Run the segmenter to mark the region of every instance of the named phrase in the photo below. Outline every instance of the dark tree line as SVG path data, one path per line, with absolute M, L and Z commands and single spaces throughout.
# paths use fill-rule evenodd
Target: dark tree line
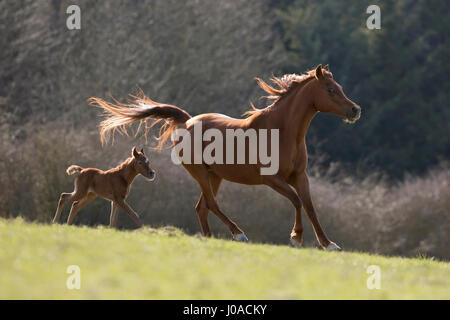
M 363 118 L 354 126 L 343 124 L 337 117 L 321 115 L 314 121 L 308 136 L 308 143 L 312 156 L 320 155 L 324 168 L 337 161 L 359 175 L 376 170 L 401 179 L 405 173 L 421 173 L 450 157 L 449 123 L 450 113 L 448 106 L 450 88 L 448 59 L 450 51 L 449 20 L 450 5 L 448 1 L 316 1 L 296 0 L 274 1 L 94 1 L 70 1 L 21 0 L 0 2 L 0 92 L 1 122 L 11 139 L 26 139 L 24 123 L 41 124 L 55 121 L 63 122 L 69 127 L 80 127 L 95 131 L 97 112 L 86 105 L 88 96 L 107 96 L 109 92 L 122 99 L 138 85 L 153 98 L 182 106 L 191 113 L 218 112 L 238 116 L 248 108 L 250 101 L 263 105 L 258 98 L 261 93 L 252 79 L 257 76 L 267 79 L 271 74 L 300 73 L 320 63 L 329 63 L 332 71 L 349 96 L 363 107 Z M 65 10 L 69 4 L 80 4 L 82 15 L 82 31 L 68 31 L 65 25 L 67 16 Z M 366 9 L 371 3 L 381 6 L 382 30 L 367 30 L 366 25 Z
M 444 17 L 450 12 L 450 3 L 446 1 L 360 1 L 351 3 L 342 1 L 298 1 L 289 1 L 287 6 L 278 11 L 286 54 L 292 57 L 282 70 L 302 70 L 314 64 L 327 62 L 338 80 L 351 98 L 360 103 L 363 108 L 362 119 L 354 126 L 345 126 L 331 117 L 321 116 L 313 125 L 311 134 L 319 143 L 318 148 L 328 156 L 330 160 L 344 162 L 365 171 L 375 168 L 394 177 L 401 177 L 406 173 L 422 173 L 428 168 L 450 157 L 450 137 L 449 133 L 450 111 L 448 103 L 450 96 L 450 66 L 446 61 L 450 55 L 450 21 Z M 368 30 L 366 26 L 366 9 L 369 4 L 378 4 L 381 9 L 381 30 Z

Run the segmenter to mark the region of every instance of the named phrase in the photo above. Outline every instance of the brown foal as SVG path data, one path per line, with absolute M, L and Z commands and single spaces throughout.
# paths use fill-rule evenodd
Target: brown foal
M 301 208 L 303 207 L 314 228 L 317 239 L 321 246 L 329 250 L 340 250 L 339 246 L 329 240 L 318 219 L 310 194 L 309 180 L 306 171 L 308 158 L 305 140 L 306 134 L 313 117 L 319 112 L 331 113 L 344 118 L 346 122 L 354 122 L 360 118 L 361 108 L 347 97 L 340 86 L 334 79 L 328 67 L 322 68 L 320 64 L 316 69 L 310 71 L 303 75 L 289 74 L 279 78 L 275 77 L 271 79 L 278 88 L 273 87 L 258 79 L 259 86 L 269 94 L 268 98 L 274 102 L 263 110 L 253 108 L 245 119 L 237 119 L 215 113 L 203 114 L 193 117 L 183 110 L 175 106 L 155 102 L 142 94 L 129 104 L 111 103 L 98 98 L 90 98 L 91 104 L 101 108 L 107 113 L 107 118 L 100 124 L 102 141 L 110 131 L 119 130 L 126 132 L 125 126 L 137 121 L 152 121 L 151 126 L 162 121 L 166 121 L 160 130 L 159 147 L 163 144 L 178 127 L 188 130 L 192 136 L 196 135 L 194 128 L 200 121 L 204 129 L 214 128 L 222 132 L 224 137 L 227 129 L 256 129 L 279 129 L 279 171 L 273 175 L 260 175 L 260 169 L 265 165 L 259 162 L 255 164 L 202 163 L 198 164 L 182 163 L 185 168 L 198 183 L 202 192 L 196 206 L 197 215 L 204 235 L 209 237 L 211 233 L 207 219 L 209 210 L 213 212 L 229 229 L 234 239 L 244 242 L 248 239 L 239 227 L 220 210 L 215 198 L 223 179 L 237 183 L 252 185 L 266 185 L 290 200 L 295 209 L 295 220 L 291 235 L 291 242 L 296 245 L 301 244 L 303 231 Z M 209 145 L 206 141 L 202 147 L 202 151 Z M 251 152 L 247 144 L 245 153 Z
M 79 210 L 98 196 L 111 201 L 110 227 L 115 227 L 117 221 L 119 208 L 122 208 L 133 220 L 140 228 L 142 224 L 137 213 L 129 206 L 125 200 L 129 193 L 131 185 L 136 176 L 140 174 L 152 181 L 155 176 L 155 171 L 151 169 L 149 159 L 144 155 L 143 148 L 139 153 L 134 146 L 131 157 L 127 159 L 117 167 L 107 171 L 103 171 L 93 168 L 84 168 L 74 165 L 70 166 L 67 170 L 68 175 L 76 174 L 74 184 L 76 189 L 71 193 L 62 193 L 60 197 L 53 223 L 58 223 L 64 205 L 69 202 L 73 202 L 67 222 L 70 225 Z

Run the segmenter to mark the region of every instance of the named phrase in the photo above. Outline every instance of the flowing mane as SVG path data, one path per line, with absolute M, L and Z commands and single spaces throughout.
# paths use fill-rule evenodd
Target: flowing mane
M 259 109 L 255 107 L 253 103 L 251 103 L 251 110 L 246 111 L 243 115 L 246 116 L 250 116 L 254 114 L 259 113 L 276 103 L 289 94 L 294 90 L 299 88 L 303 86 L 315 77 L 315 70 L 310 70 L 303 74 L 286 74 L 281 77 L 276 77 L 274 76 L 270 79 L 272 83 L 276 85 L 278 88 L 273 87 L 260 78 L 255 78 L 259 87 L 269 94 L 268 96 L 262 96 L 272 103 L 264 109 Z M 328 76 L 332 76 L 330 72 L 323 70 L 323 74 Z

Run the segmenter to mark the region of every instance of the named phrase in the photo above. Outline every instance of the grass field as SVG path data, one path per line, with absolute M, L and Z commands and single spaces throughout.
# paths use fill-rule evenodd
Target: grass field
M 19 219 L 8 221 L 0 219 L 0 299 L 433 299 L 450 299 L 450 264 L 428 259 L 411 259 L 379 256 L 360 253 L 330 253 L 315 249 L 299 249 L 282 246 L 237 243 L 218 239 L 205 239 L 189 236 L 174 228 L 152 229 L 147 227 L 137 231 L 118 231 L 103 227 L 96 228 L 30 224 Z M 69 276 L 67 269 L 69 265 L 79 265 L 81 273 L 81 288 L 77 290 L 67 290 L 66 283 Z M 381 271 L 381 288 L 377 290 L 368 290 L 366 283 L 369 276 L 366 269 L 370 265 L 378 265 Z

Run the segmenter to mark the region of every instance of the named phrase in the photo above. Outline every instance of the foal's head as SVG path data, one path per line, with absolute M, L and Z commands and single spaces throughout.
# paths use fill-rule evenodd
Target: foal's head
M 134 168 L 137 172 L 145 177 L 151 181 L 153 181 L 155 177 L 155 172 L 152 168 L 151 170 L 149 159 L 145 156 L 143 149 L 139 152 L 135 149 L 137 148 L 135 146 L 132 151 L 132 158 L 133 156 L 132 163 L 134 167 Z
M 328 65 L 323 68 L 323 70 L 320 64 L 315 70 L 315 75 L 314 88 L 315 92 L 314 97 L 314 107 L 321 112 L 332 113 L 344 117 L 346 122 L 352 123 L 359 119 L 361 114 L 361 108 L 347 97 L 343 91 L 341 86 L 334 80 L 332 74 L 329 70 Z

